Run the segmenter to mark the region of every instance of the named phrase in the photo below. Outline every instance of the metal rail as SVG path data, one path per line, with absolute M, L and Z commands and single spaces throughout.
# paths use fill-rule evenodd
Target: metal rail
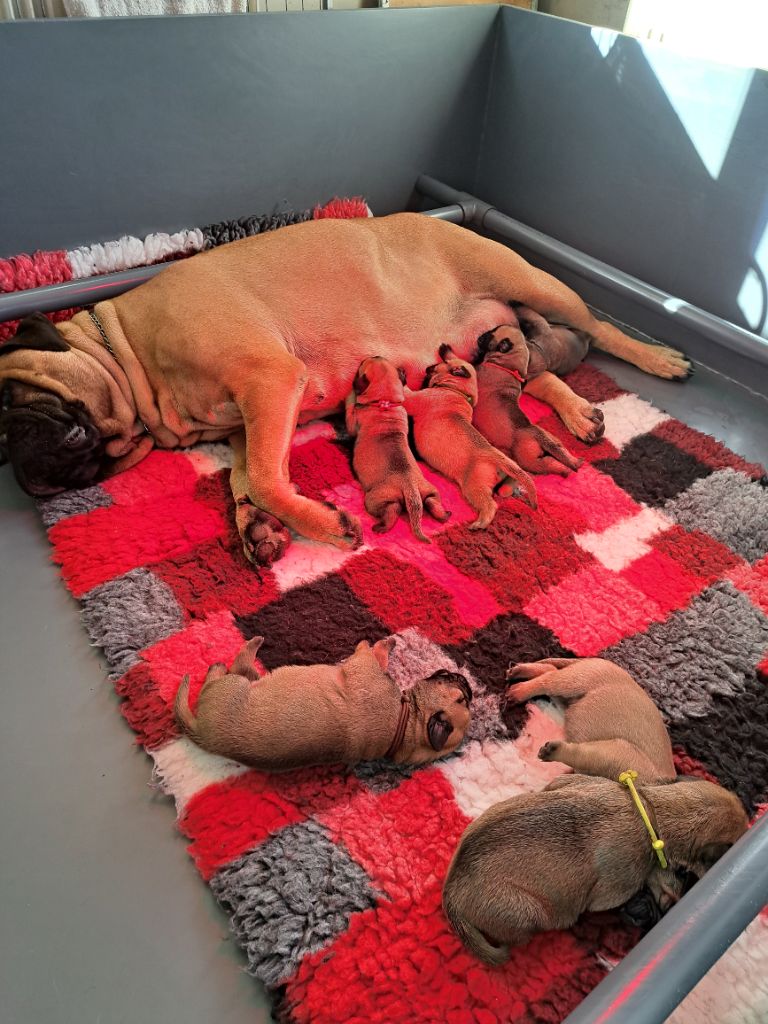
M 671 295 L 524 224 L 510 217 L 474 196 L 456 190 L 424 174 L 417 179 L 416 188 L 424 196 L 434 201 L 459 206 L 463 213 L 462 223 L 468 226 L 485 229 L 513 243 L 523 245 L 529 250 L 577 274 L 583 279 L 607 288 L 618 295 L 632 299 L 641 305 L 729 349 L 768 367 L 768 341 L 747 330 Z

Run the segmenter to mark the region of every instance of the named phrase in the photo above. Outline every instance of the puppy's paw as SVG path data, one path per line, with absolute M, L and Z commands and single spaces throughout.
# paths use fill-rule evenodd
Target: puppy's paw
M 328 513 L 325 518 L 323 535 L 316 538 L 340 548 L 354 550 L 362 544 L 363 538 L 361 523 L 357 517 L 336 506 L 329 502 L 322 502 Z
M 546 762 L 559 760 L 557 755 L 560 747 L 560 741 L 548 741 L 538 750 L 538 759 Z
M 638 360 L 637 364 L 639 368 L 648 373 L 661 378 L 682 381 L 690 377 L 693 372 L 693 363 L 683 353 L 663 345 L 654 345 L 648 344 L 647 349 Z
M 589 444 L 597 443 L 602 437 L 605 431 L 604 416 L 601 410 L 584 399 L 580 398 L 561 411 L 561 417 L 568 430 L 583 442 Z
M 282 557 L 291 541 L 290 532 L 279 520 L 270 513 L 256 507 L 247 497 L 243 497 L 236 503 L 236 522 L 238 531 L 242 540 L 245 557 L 254 565 L 267 567 Z

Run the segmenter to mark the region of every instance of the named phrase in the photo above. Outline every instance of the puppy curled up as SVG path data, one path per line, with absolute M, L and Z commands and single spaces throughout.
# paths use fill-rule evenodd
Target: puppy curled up
M 441 670 L 418 682 L 404 695 L 386 671 L 394 639 L 359 643 L 352 655 L 337 665 L 284 666 L 260 677 L 253 660 L 264 639 L 256 636 L 244 645 L 228 671 L 224 664 L 211 665 L 193 713 L 189 703 L 189 677 L 184 678 L 175 701 L 175 718 L 181 730 L 203 749 L 265 771 L 276 772 L 323 764 L 355 764 L 384 757 L 398 764 L 422 764 L 453 752 L 460 744 L 470 721 L 471 689 L 464 675 Z
M 406 510 L 414 536 L 429 543 L 422 529 L 423 508 L 438 522 L 445 522 L 451 515 L 443 508 L 437 489 L 428 482 L 419 468 L 408 444 L 408 417 L 404 407 L 405 372 L 382 357 L 371 357 L 362 361 L 355 377 L 352 390 L 346 400 L 346 425 L 348 433 L 355 438 L 353 469 L 365 493 L 365 509 L 377 521 L 373 528 L 377 532 L 388 532 L 395 524 L 400 514 Z
M 663 839 L 666 868 L 662 866 L 628 788 L 616 781 L 581 775 L 562 775 L 540 793 L 514 797 L 491 807 L 466 829 L 453 856 L 443 890 L 443 910 L 464 944 L 483 962 L 500 965 L 509 957 L 510 947 L 526 944 L 537 932 L 569 928 L 585 911 L 604 911 L 623 906 L 647 885 L 662 911 L 679 899 L 686 871 L 700 877 L 747 829 L 747 816 L 737 797 L 713 783 L 694 779 L 637 788 L 657 835 Z
M 641 784 L 673 780 L 676 776 L 671 742 L 660 712 L 649 696 L 625 670 L 609 660 L 596 658 L 573 659 L 551 658 L 532 663 L 520 663 L 510 668 L 506 678 L 512 682 L 505 693 L 508 701 L 521 703 L 543 695 L 564 706 L 565 741 L 547 742 L 538 753 L 541 760 L 565 763 L 580 773 L 616 779 L 621 772 L 631 768 L 637 772 Z
M 417 452 L 425 462 L 458 485 L 466 501 L 478 514 L 470 529 L 484 529 L 493 521 L 497 510 L 493 492 L 502 484 L 507 485 L 510 496 L 518 497 L 534 509 L 538 503 L 532 479 L 506 455 L 491 445 L 472 424 L 473 410 L 477 403 L 477 377 L 473 366 L 455 356 L 449 345 L 442 345 L 439 351 L 439 362 L 428 369 L 423 388 L 420 392 L 406 392 L 406 410 L 413 419 L 414 440 Z

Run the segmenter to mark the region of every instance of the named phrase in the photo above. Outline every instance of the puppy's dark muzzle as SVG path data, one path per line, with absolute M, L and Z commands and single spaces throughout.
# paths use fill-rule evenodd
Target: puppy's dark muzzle
M 62 403 L 56 399 L 49 401 L 17 406 L 5 404 L 0 414 L 0 462 L 10 461 L 17 481 L 24 491 L 34 497 L 49 497 L 68 489 L 85 487 L 94 482 L 100 474 L 106 461 L 104 442 L 81 403 Z

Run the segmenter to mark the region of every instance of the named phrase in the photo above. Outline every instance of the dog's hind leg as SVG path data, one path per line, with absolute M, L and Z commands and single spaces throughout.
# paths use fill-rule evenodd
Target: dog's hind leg
M 245 428 L 245 481 L 247 498 L 252 506 L 303 536 L 343 548 L 357 547 L 361 540 L 361 528 L 356 518 L 330 504 L 320 503 L 297 494 L 291 484 L 288 472 L 289 454 L 309 374 L 303 363 L 287 352 L 272 353 L 266 363 L 257 360 L 251 368 L 239 367 L 238 378 L 229 387 L 241 411 Z M 269 563 L 282 552 L 267 551 L 264 561 Z M 252 560 L 261 561 L 261 553 L 258 548 Z M 242 489 L 242 478 L 235 478 L 238 490 Z
M 632 744 L 621 739 L 571 743 L 564 741 L 551 741 L 544 744 L 539 751 L 538 758 L 544 761 L 556 761 L 570 766 L 578 773 L 603 777 L 617 780 L 620 773 L 629 769 L 639 772 L 640 782 L 646 783 L 659 780 L 659 772 L 645 755 Z
M 368 510 L 377 521 L 372 528 L 375 533 L 385 533 L 390 531 L 395 525 L 402 511 L 402 507 L 400 501 L 392 501 L 377 507 L 375 511 Z

